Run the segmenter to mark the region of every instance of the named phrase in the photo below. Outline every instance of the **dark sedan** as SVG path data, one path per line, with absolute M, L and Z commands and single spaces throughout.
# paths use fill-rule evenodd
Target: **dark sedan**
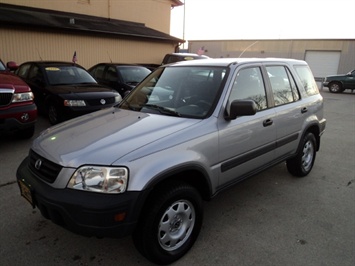
M 35 102 L 40 113 L 47 115 L 51 124 L 56 124 L 62 121 L 105 108 L 110 107 L 119 102 L 123 98 L 115 91 L 97 83 L 93 77 L 80 65 L 67 62 L 39 61 L 37 62 L 28 62 L 24 63 L 16 70 L 16 74 L 22 78 L 31 88 L 35 97 Z
M 122 97 L 123 97 L 148 75 L 152 72 L 148 68 L 138 65 L 130 64 L 108 63 L 99 63 L 88 70 L 89 72 L 100 84 L 108 86 L 114 89 L 120 93 Z

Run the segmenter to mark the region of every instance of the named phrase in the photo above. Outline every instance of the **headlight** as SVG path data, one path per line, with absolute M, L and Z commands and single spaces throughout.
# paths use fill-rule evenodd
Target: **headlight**
M 78 107 L 79 106 L 86 106 L 86 104 L 84 100 L 64 100 L 64 106 Z
M 33 101 L 34 97 L 33 93 L 31 92 L 27 92 L 23 93 L 15 93 L 12 100 L 13 103 L 19 102 L 32 101 Z
M 115 96 L 115 102 L 117 103 L 121 101 L 122 99 L 121 95 L 119 94 Z
M 89 166 L 83 166 L 76 170 L 76 171 L 71 178 L 67 187 L 72 189 L 83 190 L 92 192 L 107 193 L 111 193 L 116 194 L 125 192 L 127 187 L 128 179 L 128 171 L 126 168 L 118 167 Z

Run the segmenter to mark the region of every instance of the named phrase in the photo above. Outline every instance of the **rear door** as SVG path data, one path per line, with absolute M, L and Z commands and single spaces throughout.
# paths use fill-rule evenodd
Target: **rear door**
M 273 161 L 275 156 L 275 143 L 276 131 L 274 123 L 275 111 L 269 105 L 266 95 L 265 84 L 262 72 L 262 65 L 254 65 L 242 68 L 236 71 L 228 101 L 230 102 L 240 99 L 251 99 L 257 104 L 258 110 L 256 114 L 252 116 L 237 117 L 235 120 L 227 121 L 223 119 L 219 121 L 219 137 L 220 143 L 219 148 L 219 152 L 221 160 L 220 188 L 243 179 L 259 170 Z
M 308 114 L 308 109 L 307 104 L 301 104 L 301 97 L 290 69 L 287 65 L 277 64 L 275 65 L 265 65 L 265 66 L 270 83 L 269 83 L 272 93 L 275 112 L 274 122 L 276 129 L 276 151 L 275 153 L 276 159 L 281 159 L 286 157 L 295 152 L 298 146 L 300 136 L 305 118 Z

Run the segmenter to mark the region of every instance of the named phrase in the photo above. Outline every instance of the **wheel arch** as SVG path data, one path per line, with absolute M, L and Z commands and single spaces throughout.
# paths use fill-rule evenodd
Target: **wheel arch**
M 52 103 L 57 104 L 55 105 L 60 105 L 60 100 L 56 97 L 52 95 L 48 95 L 45 99 L 44 101 L 44 105 L 48 108 L 49 104 Z
M 316 140 L 316 151 L 319 151 L 320 147 L 320 129 L 318 125 L 316 124 L 311 124 L 310 126 L 306 128 L 302 136 L 302 138 L 308 133 L 312 133 L 314 136 Z
M 149 194 L 153 194 L 155 190 L 159 189 L 162 186 L 172 181 L 180 181 L 190 185 L 196 189 L 204 200 L 210 200 L 212 193 L 212 185 L 208 173 L 201 166 L 197 165 L 185 165 L 172 169 L 160 174 L 150 182 L 146 185 L 146 189 L 150 190 Z

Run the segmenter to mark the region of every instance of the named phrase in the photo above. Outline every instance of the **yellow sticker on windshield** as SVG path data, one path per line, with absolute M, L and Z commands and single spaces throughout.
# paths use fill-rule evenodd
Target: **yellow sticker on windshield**
M 45 70 L 48 71 L 60 71 L 60 69 L 56 67 L 46 67 Z
M 189 60 L 193 60 L 195 58 L 191 57 L 184 57 L 184 60 L 187 60 L 185 61 Z

